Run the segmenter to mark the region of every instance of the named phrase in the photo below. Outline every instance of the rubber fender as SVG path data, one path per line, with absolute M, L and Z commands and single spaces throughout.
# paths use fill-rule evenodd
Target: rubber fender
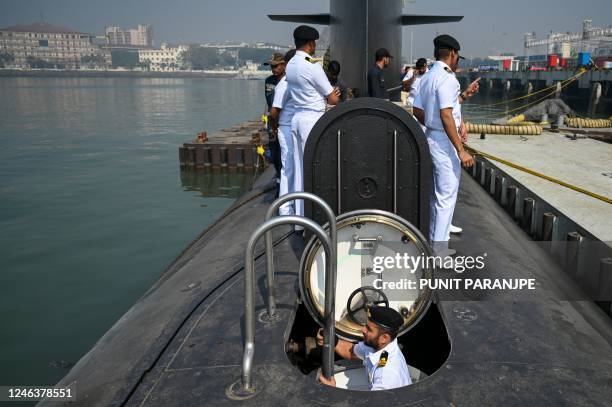
M 540 135 L 542 132 L 542 127 L 539 125 L 495 125 L 485 124 L 465 123 L 468 133 L 484 134 L 494 134 L 517 135 Z
M 579 128 L 577 127 L 585 128 L 605 128 L 612 127 L 612 117 L 608 119 L 601 119 L 579 118 L 565 118 L 565 124 L 569 127 Z

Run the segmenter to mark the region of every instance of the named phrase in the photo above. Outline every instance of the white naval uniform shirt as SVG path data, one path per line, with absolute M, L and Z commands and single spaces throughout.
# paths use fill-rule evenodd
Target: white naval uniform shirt
M 459 128 L 461 121 L 461 112 L 459 100 L 460 85 L 454 74 L 445 62 L 436 61 L 431 69 L 422 77 L 417 95 L 413 106 L 424 111 L 425 121 L 426 128 L 431 131 L 444 132 L 444 127 L 440 115 L 440 109 L 449 108 L 453 108 L 452 112 L 456 127 Z
M 279 126 L 291 126 L 291 121 L 295 110 L 291 99 L 288 90 L 287 92 L 288 85 L 286 80 L 286 76 L 283 77 L 276 86 L 274 98 L 272 106 L 281 109 L 279 120 Z
M 369 385 L 369 390 L 383 390 L 396 388 L 406 386 L 412 384 L 407 365 L 404 357 L 397 343 L 397 339 L 395 339 L 381 350 L 377 351 L 361 342 L 357 343 L 353 348 L 354 354 L 362 360 L 368 377 Z M 380 357 L 384 351 L 388 352 L 388 358 L 385 366 L 379 366 Z
M 326 98 L 333 90 L 333 89 L 321 65 L 308 61 L 311 57 L 307 53 L 297 50 L 295 56 L 288 62 L 286 70 L 286 80 L 288 84 L 288 93 L 295 108 L 295 112 L 305 111 L 324 112 L 326 105 Z
M 420 85 L 423 75 L 417 75 L 410 87 L 409 92 L 408 100 L 410 104 L 414 106 L 414 102 L 417 95 L 419 91 Z M 415 75 L 416 71 L 411 69 L 406 75 L 403 79 L 403 81 L 407 81 L 409 80 Z

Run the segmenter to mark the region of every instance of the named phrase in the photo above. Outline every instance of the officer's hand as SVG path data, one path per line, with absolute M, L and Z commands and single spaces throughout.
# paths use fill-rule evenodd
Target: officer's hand
M 335 377 L 332 376 L 330 379 L 328 379 L 321 373 L 318 378 L 321 383 L 329 386 L 336 387 L 336 384 Z
M 459 155 L 459 158 L 461 162 L 462 167 L 465 168 L 471 167 L 474 163 L 474 159 L 471 154 L 470 155 L 467 151 L 463 150 Z
M 341 95 L 341 92 L 339 87 L 334 87 L 334 89 L 332 93 L 333 93 L 338 97 L 342 96 Z
M 481 78 L 479 77 L 471 83 L 468 87 L 465 92 L 466 96 L 471 97 L 473 94 L 478 93 L 479 89 L 479 82 Z
M 316 340 L 317 346 L 323 346 L 324 344 L 323 329 L 321 328 L 317 331 Z
M 459 135 L 462 143 L 466 143 L 468 140 L 468 136 L 467 127 L 462 123 L 459 129 Z

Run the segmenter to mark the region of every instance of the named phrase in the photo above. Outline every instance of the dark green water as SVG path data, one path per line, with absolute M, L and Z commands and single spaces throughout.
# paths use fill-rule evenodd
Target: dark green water
M 0 385 L 48 385 L 56 383 L 116 320 L 137 300 L 190 241 L 204 228 L 218 217 L 251 182 L 251 174 L 181 175 L 178 163 L 178 146 L 201 130 L 215 130 L 259 116 L 264 104 L 262 82 L 215 79 L 170 79 L 92 78 L 64 79 L 42 78 L 0 78 Z

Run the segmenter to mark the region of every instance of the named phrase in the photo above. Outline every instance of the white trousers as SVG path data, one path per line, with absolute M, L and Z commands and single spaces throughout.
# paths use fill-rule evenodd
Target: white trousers
M 294 114 L 292 121 L 291 129 L 294 146 L 294 190 L 301 193 L 304 189 L 303 176 L 304 167 L 303 169 L 304 150 L 308 137 L 317 120 L 322 116 L 324 112 L 306 111 L 299 111 Z M 303 200 L 295 200 L 295 214 L 299 216 L 304 216 L 304 204 Z
M 450 239 L 450 226 L 456 204 L 461 172 L 461 164 L 455 149 L 445 132 L 435 131 L 428 129 L 426 134 L 432 161 L 433 173 L 433 178 L 432 189 L 430 197 L 430 228 L 429 237 L 430 241 L 434 247 L 434 251 L 448 248 L 448 242 Z
M 293 183 L 294 179 L 294 147 L 293 138 L 291 130 L 291 125 L 280 125 L 278 128 L 278 139 L 281 151 L 281 159 L 282 165 L 280 177 L 279 192 L 279 197 L 283 196 L 294 191 Z M 288 202 L 279 207 L 279 215 L 292 215 L 294 212 L 294 206 L 293 202 Z

